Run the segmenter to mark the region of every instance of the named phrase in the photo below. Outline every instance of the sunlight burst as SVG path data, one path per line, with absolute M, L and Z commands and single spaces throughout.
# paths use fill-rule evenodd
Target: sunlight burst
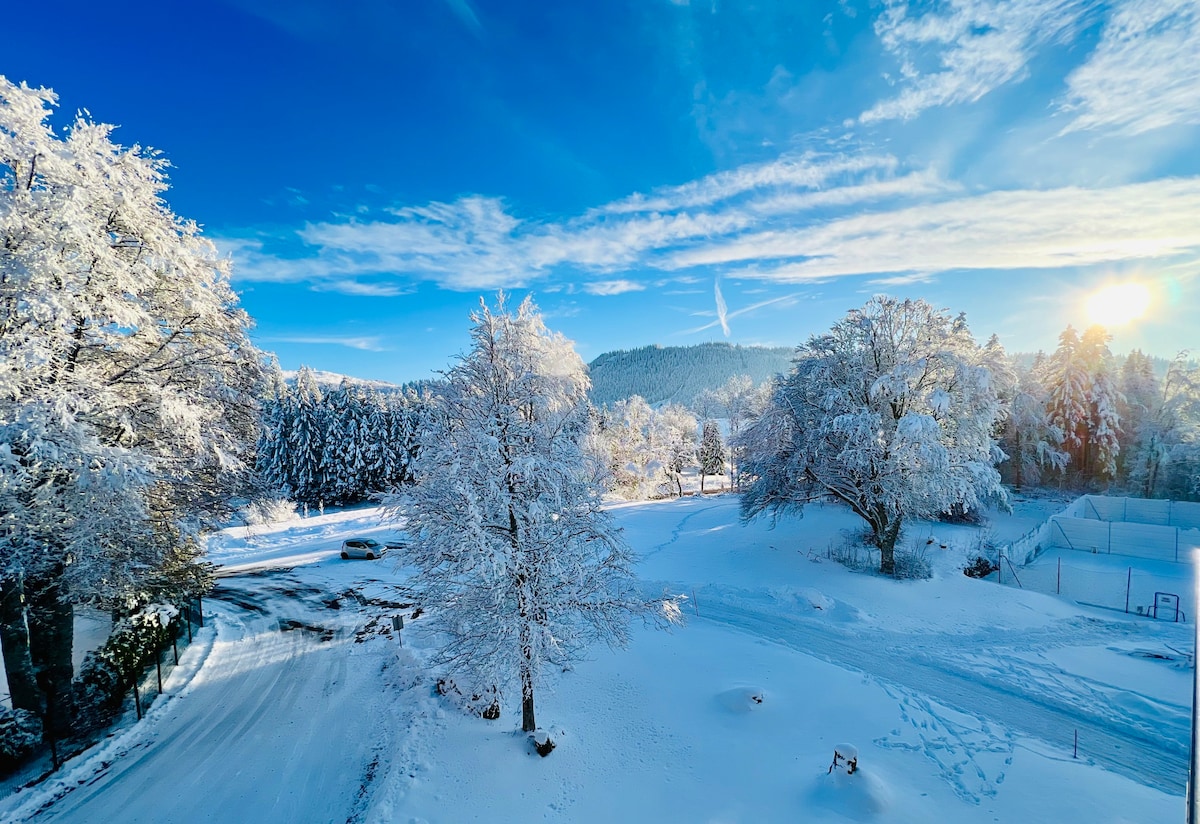
M 1107 327 L 1122 325 L 1138 318 L 1145 314 L 1151 302 L 1151 296 L 1147 287 L 1140 283 L 1130 282 L 1106 287 L 1090 296 L 1087 301 L 1087 311 L 1092 322 Z

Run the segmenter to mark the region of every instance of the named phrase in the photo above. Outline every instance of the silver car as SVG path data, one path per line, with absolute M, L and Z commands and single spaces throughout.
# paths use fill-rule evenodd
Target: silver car
M 350 558 L 373 560 L 381 557 L 390 546 L 372 539 L 349 539 L 342 542 L 340 555 L 342 559 L 352 559 Z

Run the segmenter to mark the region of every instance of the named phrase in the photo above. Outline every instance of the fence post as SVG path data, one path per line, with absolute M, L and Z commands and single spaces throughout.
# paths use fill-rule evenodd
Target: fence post
M 178 666 L 179 660 L 177 644 L 178 630 L 178 622 L 176 621 L 171 623 L 171 633 L 174 663 L 174 664 Z
M 1002 579 L 1003 575 L 1003 553 L 1002 549 L 998 549 L 997 569 L 998 577 L 997 582 L 1001 584 L 1003 583 Z
M 198 625 L 202 628 L 204 627 L 204 618 L 202 610 L 202 599 L 200 595 L 199 594 L 196 598 L 197 602 Z
M 1125 613 L 1129 613 L 1129 606 L 1131 583 L 1132 567 L 1129 567 L 1127 571 L 1127 587 L 1125 605 Z
M 157 682 L 159 696 L 161 696 L 163 689 L 161 665 L 161 649 L 157 648 L 155 652 L 156 660 Z
M 1107 540 L 1108 542 L 1107 550 L 1111 555 L 1112 549 L 1112 523 L 1111 520 L 1108 524 L 1108 536 Z
M 140 692 L 138 686 L 139 673 L 135 671 L 133 682 L 133 690 L 135 701 L 136 712 L 138 721 L 142 719 L 142 709 L 140 703 Z
M 1057 595 L 1061 595 L 1061 555 L 1057 560 L 1056 594 Z

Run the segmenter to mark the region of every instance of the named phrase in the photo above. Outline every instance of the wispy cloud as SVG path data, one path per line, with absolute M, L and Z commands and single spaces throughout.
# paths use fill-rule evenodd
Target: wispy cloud
M 1110 129 L 1130 135 L 1169 125 L 1200 123 L 1200 3 L 1195 0 L 1131 0 L 1115 10 L 1105 26 L 1100 42 L 1088 60 L 1068 77 L 1063 110 L 1076 114 L 1062 132 L 1092 129 Z
M 876 104 L 859 117 L 861 123 L 895 119 L 911 119 L 928 108 L 975 101 L 1004 84 L 1024 79 L 1027 66 L 1038 46 L 1067 37 L 1084 12 L 1086 4 L 1080 0 L 954 0 L 918 14 L 908 2 L 890 2 L 874 27 L 885 48 L 900 59 L 899 78 L 893 78 L 900 94 Z
M 720 288 L 719 279 L 714 280 L 714 293 L 716 308 L 716 314 L 724 335 L 727 339 L 730 335 L 730 328 L 728 324 L 728 314 L 726 302 Z
M 362 351 L 379 352 L 388 351 L 379 336 L 340 336 L 303 335 L 299 336 L 274 336 L 262 338 L 263 342 L 341 346 Z
M 462 291 L 528 287 L 605 296 L 737 275 L 786 282 L 856 275 L 890 278 L 889 286 L 956 270 L 1051 268 L 1162 258 L 1200 250 L 1200 177 L 1168 179 L 1106 188 L 1027 189 L 971 194 L 928 169 L 909 169 L 887 156 L 804 155 L 718 174 L 688 184 L 634 197 L 557 222 L 521 219 L 500 199 L 472 195 L 452 202 L 400 207 L 372 220 L 347 219 L 308 224 L 291 237 L 228 239 L 220 244 L 234 257 L 237 280 L 308 284 L 313 289 L 374 296 L 400 295 L 420 281 Z
M 615 280 L 591 282 L 583 285 L 583 289 L 590 294 L 601 296 L 609 296 L 644 290 L 646 285 L 634 281 L 622 279 Z
M 958 270 L 1052 268 L 1165 257 L 1200 250 L 1200 178 L 1183 178 L 1094 190 L 1071 187 L 1046 191 L 1007 191 L 839 219 L 788 232 L 762 232 L 676 254 L 673 265 L 680 267 L 709 265 L 748 264 L 736 274 L 784 282 L 794 282 L 860 274 L 931 273 Z M 767 267 L 768 261 L 788 261 Z

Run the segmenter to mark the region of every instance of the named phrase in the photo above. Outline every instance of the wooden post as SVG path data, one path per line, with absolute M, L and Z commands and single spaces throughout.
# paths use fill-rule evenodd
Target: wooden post
M 1061 555 L 1057 560 L 1057 567 L 1056 590 L 1056 594 L 1061 595 Z
M 162 695 L 163 689 L 161 663 L 161 651 L 159 648 L 156 652 L 156 660 L 157 682 L 159 695 Z
M 133 683 L 133 691 L 135 699 L 135 704 L 137 717 L 138 721 L 142 719 L 142 709 L 140 703 L 140 694 L 138 686 L 138 676 L 135 672 Z
M 1132 567 L 1129 567 L 1127 573 L 1127 587 L 1125 607 L 1125 613 L 1129 613 L 1129 606 L 1131 583 Z

